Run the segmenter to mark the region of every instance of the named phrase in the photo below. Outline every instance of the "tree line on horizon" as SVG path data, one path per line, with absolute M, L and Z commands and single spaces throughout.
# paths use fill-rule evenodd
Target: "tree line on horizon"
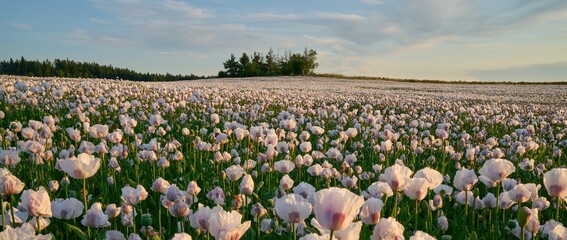
M 318 66 L 316 59 L 317 51 L 306 48 L 303 53 L 296 53 L 286 52 L 282 55 L 275 54 L 271 48 L 266 55 L 256 52 L 249 55 L 244 52 L 241 57 L 237 59 L 233 53 L 227 61 L 223 62 L 224 71 L 219 71 L 218 76 L 198 76 L 193 74 L 187 75 L 176 74 L 141 73 L 125 68 L 121 68 L 110 65 L 103 65 L 92 62 L 78 62 L 67 59 L 61 60 L 61 59 L 38 61 L 40 60 L 27 60 L 23 56 L 19 59 L 12 59 L 0 61 L 0 75 L 13 75 L 39 77 L 95 78 L 114 79 L 122 79 L 136 81 L 166 81 L 189 80 L 207 78 L 270 76 L 297 76 L 314 75 L 314 71 Z
M 250 54 L 243 52 L 240 58 L 237 59 L 235 55 L 231 54 L 230 58 L 223 63 L 224 71 L 219 71 L 218 77 L 242 77 L 265 76 L 298 76 L 313 75 L 315 70 L 318 66 L 316 59 L 317 52 L 314 50 L 305 48 L 304 53 L 296 53 L 286 52 L 282 55 L 275 54 L 271 48 L 266 55 L 258 52 L 254 52 Z
M 187 75 L 183 75 L 179 74 L 175 75 L 169 73 L 165 74 L 149 73 L 141 73 L 125 68 L 114 67 L 111 65 L 102 65 L 92 62 L 78 62 L 67 59 L 56 59 L 52 62 L 48 60 L 41 61 L 37 60 L 26 60 L 23 56 L 19 59 L 13 60 L 14 59 L 0 61 L 0 74 L 11 75 L 45 77 L 89 78 L 122 79 L 136 81 L 165 81 L 188 80 L 206 78 L 205 76 L 197 76 L 193 74 Z

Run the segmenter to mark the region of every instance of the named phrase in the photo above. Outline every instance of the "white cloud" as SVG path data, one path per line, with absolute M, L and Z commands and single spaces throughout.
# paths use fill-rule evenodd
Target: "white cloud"
M 95 18 L 90 18 L 90 21 L 95 23 L 106 24 L 111 24 L 112 22 L 106 20 Z
M 28 30 L 33 30 L 33 27 L 31 25 L 20 23 L 12 22 L 14 23 L 10 23 L 11 26 L 18 29 L 23 30 L 30 31 Z
M 382 1 L 378 0 L 361 0 L 362 3 L 374 5 L 380 5 L 385 4 Z

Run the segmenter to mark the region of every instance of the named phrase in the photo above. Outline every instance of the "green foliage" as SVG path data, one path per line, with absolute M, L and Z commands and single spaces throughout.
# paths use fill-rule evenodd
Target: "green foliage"
M 37 60 L 33 61 L 22 58 L 18 60 L 0 61 L 0 74 L 26 76 L 45 77 L 49 77 L 53 76 L 58 77 L 81 78 L 95 78 L 118 79 L 124 79 L 136 81 L 165 81 L 188 80 L 203 78 L 206 76 L 186 75 L 173 75 L 169 73 L 165 74 L 145 73 L 140 73 L 124 68 L 113 67 L 112 65 L 102 65 L 95 63 L 81 62 L 77 62 L 67 59 L 64 60 L 56 59 L 52 62 L 48 60 L 41 62 Z
M 250 55 L 245 53 L 238 59 L 232 54 L 223 64 L 225 71 L 220 71 L 217 77 L 242 77 L 265 76 L 278 76 L 283 75 L 288 76 L 292 75 L 297 76 L 313 75 L 315 70 L 318 66 L 316 59 L 317 51 L 310 49 L 305 49 L 303 53 L 295 53 L 287 52 L 282 56 L 277 56 L 271 48 L 266 55 L 256 52 Z

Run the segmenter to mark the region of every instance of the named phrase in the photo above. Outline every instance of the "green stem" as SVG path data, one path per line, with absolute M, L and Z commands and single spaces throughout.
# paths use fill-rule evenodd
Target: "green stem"
M 331 230 L 329 240 L 333 240 L 334 234 L 334 230 Z
M 257 224 L 256 228 L 257 236 L 256 234 L 256 239 L 260 239 L 260 224 L 259 217 L 257 214 L 256 219 L 256 224 L 257 222 L 256 226 Z
M 556 218 L 555 220 L 559 222 L 560 218 L 559 217 L 560 215 L 559 214 L 561 206 L 561 198 L 559 197 L 557 197 L 556 215 L 555 218 Z
M 12 220 L 11 223 L 12 227 L 15 227 L 15 222 L 14 207 L 13 203 L 14 199 L 13 195 L 10 195 L 10 203 L 11 219 Z
M 466 202 L 465 205 L 465 225 L 468 221 L 468 204 L 469 206 L 468 199 L 468 191 L 465 191 Z
M 499 199 L 501 184 L 503 183 L 501 183 L 497 185 L 497 189 L 496 202 L 496 218 L 498 217 L 499 203 Z
M 87 199 L 86 182 L 86 178 L 84 178 L 83 181 L 83 193 L 84 211 L 85 217 L 86 217 L 88 205 L 87 203 Z M 90 227 L 87 227 L 88 232 L 88 236 L 90 239 L 91 234 Z
M 40 223 L 39 216 L 36 217 L 36 221 L 37 233 L 40 234 L 41 232 L 41 228 Z
M 135 206 L 131 206 L 133 207 L 132 213 L 133 215 L 132 219 L 134 220 L 132 220 L 133 224 L 133 233 L 136 234 L 136 211 Z
M 397 213 L 397 203 L 398 201 L 397 192 L 394 192 L 394 206 L 392 214 L 392 215 L 395 220 Z
M 1 206 L 2 222 L 2 230 L 6 229 L 5 228 L 5 223 L 4 208 L 4 203 L 3 196 L 0 196 Z
M 418 228 L 418 213 L 419 205 L 418 200 L 415 200 L 415 210 L 414 223 L 414 227 L 416 231 Z
M 297 237 L 296 230 L 296 225 L 297 224 L 293 223 L 292 224 L 291 228 L 292 226 L 293 240 L 296 240 L 296 235 Z

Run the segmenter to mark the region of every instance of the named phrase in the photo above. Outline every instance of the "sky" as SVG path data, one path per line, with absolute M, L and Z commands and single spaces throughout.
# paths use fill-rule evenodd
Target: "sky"
M 282 55 L 285 51 L 302 52 L 305 48 L 317 50 L 318 73 L 330 73 L 354 76 L 377 76 L 399 78 L 475 81 L 567 81 L 567 0 L 477 0 L 270 0 L 127 0 L 43 1 L 19 0 L 15 1 L 0 1 L 0 60 L 23 57 L 34 60 L 58 59 L 93 62 L 127 68 L 141 72 L 207 75 L 215 75 L 223 68 L 222 63 L 233 53 L 238 56 L 245 52 L 267 52 L 270 48 Z

